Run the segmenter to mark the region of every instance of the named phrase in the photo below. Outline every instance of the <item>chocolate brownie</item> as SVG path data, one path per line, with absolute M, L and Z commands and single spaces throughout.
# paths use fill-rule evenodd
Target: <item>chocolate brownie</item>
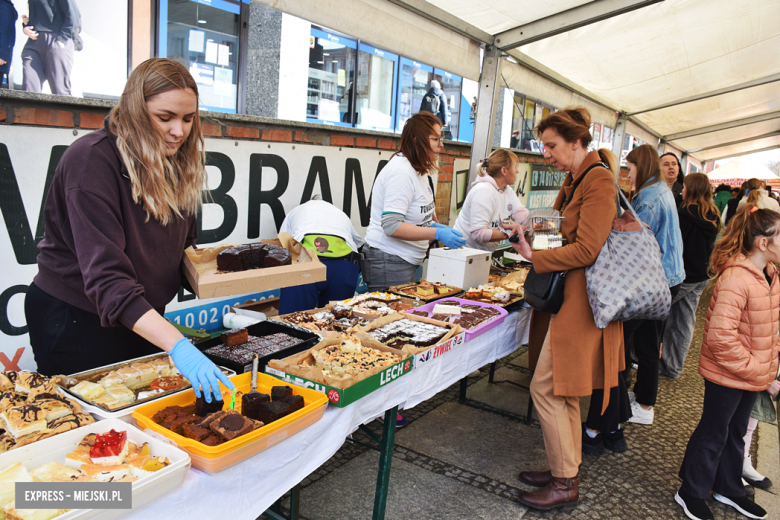
M 169 418 L 174 418 L 183 413 L 184 409 L 179 406 L 169 406 L 159 411 L 153 415 L 152 420 L 156 423 L 160 424 L 164 421 Z
M 288 404 L 289 408 L 287 414 L 289 414 L 301 409 L 304 408 L 305 405 L 303 397 L 299 395 L 293 395 L 282 398 L 279 402 Z
M 281 401 L 274 402 L 265 402 L 260 404 L 259 411 L 259 415 L 258 420 L 267 425 L 278 419 L 283 417 L 288 414 L 290 405 Z
M 246 254 L 249 249 L 249 247 L 245 245 L 239 245 L 224 250 L 217 255 L 217 270 L 230 272 L 237 271 L 241 271 L 245 269 L 242 254 Z
M 234 346 L 247 343 L 249 341 L 249 337 L 247 329 L 243 328 L 236 328 L 222 333 L 220 336 L 222 343 L 227 346 Z
M 197 397 L 195 405 L 196 407 L 195 414 L 201 417 L 204 417 L 212 413 L 222 410 L 224 403 L 222 400 L 217 400 L 212 394 L 210 403 L 206 402 L 205 393 L 201 397 Z
M 274 245 L 268 245 L 268 251 L 263 262 L 262 267 L 273 267 L 278 266 L 291 265 L 291 255 L 285 248 Z
M 201 427 L 194 424 L 186 424 L 182 426 L 183 435 L 188 438 L 193 439 L 197 441 L 201 441 L 213 433 L 209 430 Z
M 273 386 L 271 393 L 271 400 L 276 401 L 280 400 L 285 397 L 293 395 L 292 388 L 287 386 Z
M 201 427 L 205 428 L 209 428 L 211 423 L 223 417 L 227 412 L 221 410 L 207 416 L 195 424 Z
M 409 313 L 424 317 L 428 317 L 429 315 L 429 313 L 425 311 L 416 310 L 412 311 Z
M 224 443 L 224 440 L 215 433 L 211 433 L 199 442 L 207 446 L 216 446 Z
M 200 420 L 200 418 L 191 414 L 190 416 L 180 416 L 175 419 L 170 425 L 168 429 L 180 435 L 184 435 L 182 428 L 185 424 L 192 424 Z
M 254 422 L 235 411 L 231 410 L 219 420 L 215 421 L 210 424 L 210 429 L 221 437 L 226 440 L 231 440 L 239 436 L 246 434 L 254 429 Z
M 256 393 L 247 393 L 242 398 L 242 411 L 243 415 L 251 419 L 257 420 L 259 416 L 259 409 L 262 402 L 270 402 L 270 397 L 268 394 Z
M 450 314 L 434 314 L 429 318 L 433 320 L 449 322 Z

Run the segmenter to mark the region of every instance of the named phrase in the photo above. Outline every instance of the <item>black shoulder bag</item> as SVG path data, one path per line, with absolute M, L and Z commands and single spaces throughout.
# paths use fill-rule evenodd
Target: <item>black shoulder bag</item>
M 524 285 L 524 296 L 527 303 L 537 311 L 553 314 L 557 314 L 563 304 L 564 292 L 564 284 L 567 271 L 556 271 L 542 274 L 538 274 L 532 265 Z M 599 166 L 609 169 L 605 164 L 599 162 L 594 164 L 585 171 L 573 188 L 561 209 L 561 215 L 572 199 L 577 188 L 584 179 L 586 174 L 592 169 Z

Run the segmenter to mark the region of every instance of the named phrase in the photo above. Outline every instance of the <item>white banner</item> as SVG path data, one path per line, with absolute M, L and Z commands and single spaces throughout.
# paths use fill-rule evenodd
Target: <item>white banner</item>
M 224 139 L 206 139 L 207 165 L 212 202 L 204 205 L 199 226 L 199 246 L 223 243 L 241 243 L 274 237 L 287 212 L 317 194 L 349 214 L 355 227 L 363 234 L 369 222 L 371 188 L 380 168 L 389 160 L 393 152 L 386 151 L 253 141 L 236 141 Z M 5 260 L 0 280 L 0 362 L 3 369 L 34 369 L 35 363 L 29 344 L 23 303 L 26 290 L 36 274 L 37 244 L 43 236 L 42 205 L 59 159 L 67 147 L 85 133 L 81 131 L 74 137 L 74 130 L 33 127 L 0 126 L 0 208 L 4 225 L 0 227 L 0 252 Z M 222 317 L 231 304 L 278 295 L 279 290 L 218 300 L 199 301 L 191 294 L 181 292 L 167 307 L 166 317 L 187 326 L 209 329 L 221 327 Z

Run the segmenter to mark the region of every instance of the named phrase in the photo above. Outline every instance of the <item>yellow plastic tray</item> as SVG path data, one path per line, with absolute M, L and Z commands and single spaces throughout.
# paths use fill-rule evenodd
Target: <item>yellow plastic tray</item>
M 207 446 L 197 441 L 182 436 L 154 422 L 152 416 L 167 406 L 188 406 L 194 404 L 195 396 L 192 389 L 148 404 L 135 410 L 133 414 L 140 428 L 150 430 L 171 439 L 181 448 L 191 455 L 193 466 L 211 472 L 220 471 L 276 444 L 300 431 L 319 420 L 324 412 L 329 399 L 325 394 L 309 389 L 287 384 L 274 377 L 258 373 L 257 391 L 270 394 L 272 386 L 290 386 L 294 395 L 301 395 L 304 399 L 304 408 L 247 434 L 217 446 Z M 250 392 L 252 374 L 249 372 L 230 377 L 237 389 L 244 393 Z M 221 390 L 227 389 L 220 383 Z

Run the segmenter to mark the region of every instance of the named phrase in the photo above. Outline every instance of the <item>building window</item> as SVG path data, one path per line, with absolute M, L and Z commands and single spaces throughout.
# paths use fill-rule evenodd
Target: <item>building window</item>
M 361 128 L 376 130 L 393 131 L 394 127 L 395 103 L 395 75 L 399 59 L 397 55 L 360 42 L 358 52 L 355 113 L 356 125 Z
M 306 116 L 308 121 L 352 127 L 355 89 L 353 88 L 357 42 L 312 26 L 310 40 Z
M 448 125 L 443 128 L 442 131 L 444 138 L 452 140 L 457 139 L 460 116 L 461 92 L 462 78 L 456 75 L 437 68 L 434 72 L 434 77 L 440 84 L 447 101 L 447 117 Z
M 395 128 L 397 133 L 401 133 L 405 123 L 413 114 L 419 112 L 422 100 L 429 88 L 433 73 L 433 67 L 405 58 L 400 59 L 399 97 L 397 122 Z
M 240 49 L 240 30 L 243 10 L 244 16 L 248 16 L 248 7 L 235 0 L 160 0 L 160 30 L 158 42 L 158 55 L 176 60 L 189 69 L 198 86 L 201 109 L 221 112 L 236 113 L 238 108 L 238 96 Z

